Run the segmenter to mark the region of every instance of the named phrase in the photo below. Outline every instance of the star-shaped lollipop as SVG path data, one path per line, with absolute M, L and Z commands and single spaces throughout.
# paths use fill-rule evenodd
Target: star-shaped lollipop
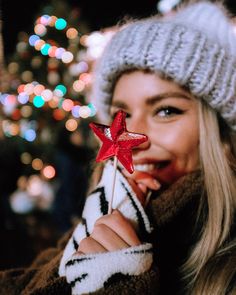
M 112 195 L 110 205 L 111 207 L 114 192 L 115 178 L 117 166 L 117 160 L 119 160 L 124 167 L 129 173 L 133 173 L 134 169 L 132 159 L 132 149 L 135 147 L 148 140 L 147 135 L 127 131 L 125 122 L 126 114 L 124 111 L 120 110 L 117 113 L 110 127 L 105 125 L 94 123 L 90 123 L 90 127 L 102 142 L 102 146 L 100 149 L 96 158 L 96 161 L 99 162 L 106 160 L 114 156 L 114 169 Z

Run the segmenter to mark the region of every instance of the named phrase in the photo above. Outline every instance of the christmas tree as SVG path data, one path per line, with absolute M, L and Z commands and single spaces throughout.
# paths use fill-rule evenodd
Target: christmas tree
M 110 31 L 89 33 L 88 25 L 80 22 L 80 13 L 79 8 L 71 8 L 63 1 L 52 1 L 50 5 L 45 6 L 37 16 L 30 32 L 19 32 L 15 53 L 3 62 L 2 47 L 0 53 L 1 72 L 0 105 L 0 132 L 1 192 L 1 207 L 2 228 L 12 229 L 16 228 L 22 237 L 30 232 L 34 238 L 33 255 L 50 242 L 57 238 L 57 229 L 61 233 L 67 230 L 71 225 L 73 218 L 78 218 L 81 213 L 88 184 L 89 162 L 93 155 L 94 143 L 91 139 L 88 124 L 95 116 L 96 110 L 93 104 L 88 101 L 92 79 L 91 71 L 94 61 L 101 53 L 107 41 L 112 35 Z M 50 232 L 51 220 L 55 226 Z

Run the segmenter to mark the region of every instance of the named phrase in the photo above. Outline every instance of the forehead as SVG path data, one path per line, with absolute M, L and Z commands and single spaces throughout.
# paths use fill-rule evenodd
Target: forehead
M 150 72 L 136 71 L 132 71 L 134 72 L 124 73 L 117 81 L 114 90 L 112 104 L 117 101 L 124 101 L 128 103 L 129 99 L 139 101 L 137 100 L 153 97 L 159 95 L 164 95 L 173 93 L 177 95 L 182 95 L 191 98 L 191 94 L 186 90 L 176 83 L 170 80 L 164 79 L 154 73 Z

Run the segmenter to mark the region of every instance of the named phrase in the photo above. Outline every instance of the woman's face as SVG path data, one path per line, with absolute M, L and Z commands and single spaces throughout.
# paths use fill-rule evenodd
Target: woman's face
M 119 109 L 123 109 L 127 114 L 126 122 L 128 131 L 143 133 L 148 136 L 149 140 L 133 150 L 133 160 L 135 171 L 142 171 L 145 176 L 154 178 L 163 185 L 170 185 L 181 176 L 192 171 L 197 169 L 199 164 L 199 142 L 198 107 L 197 100 L 192 97 L 190 93 L 184 90 L 174 82 L 161 79 L 156 74 L 139 71 L 123 74 L 118 81 L 115 86 L 111 109 L 112 117 Z

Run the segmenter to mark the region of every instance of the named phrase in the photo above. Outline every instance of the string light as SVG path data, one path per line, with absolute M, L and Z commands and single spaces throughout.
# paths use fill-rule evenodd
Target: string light
M 55 16 L 43 15 L 37 19 L 34 29 L 35 34 L 30 36 L 28 41 L 30 45 L 34 47 L 38 51 L 40 51 L 42 55 L 48 55 L 51 57 L 55 57 L 62 60 L 63 63 L 70 63 L 73 61 L 74 57 L 73 53 L 61 47 L 53 46 L 49 43 L 47 43 L 39 37 L 45 36 L 47 32 L 47 26 L 53 27 L 60 31 L 65 30 L 67 26 L 67 21 L 62 18 L 58 18 Z M 76 38 L 80 33 L 74 28 L 68 28 L 66 31 L 66 37 L 71 40 Z M 26 47 L 22 45 L 22 51 Z

